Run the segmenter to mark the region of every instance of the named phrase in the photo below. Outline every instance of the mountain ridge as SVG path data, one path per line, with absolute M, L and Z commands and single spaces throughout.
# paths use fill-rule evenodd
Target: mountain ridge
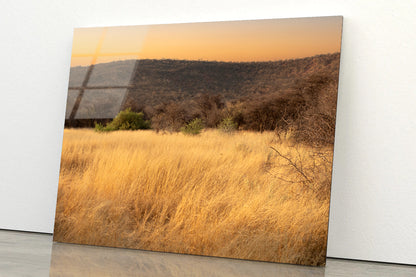
M 186 103 L 204 94 L 213 95 L 221 95 L 225 102 L 234 102 L 244 98 L 275 94 L 281 94 L 296 90 L 298 83 L 313 75 L 325 75 L 334 80 L 338 80 L 339 63 L 340 53 L 332 53 L 303 58 L 274 61 L 240 62 L 204 61 L 164 59 L 145 59 L 116 61 L 94 65 L 86 87 L 82 87 L 88 72 L 88 66 L 71 67 L 69 87 L 70 92 L 77 91 L 73 88 L 84 88 L 87 94 L 96 90 L 87 87 L 126 87 L 127 91 L 121 109 L 130 108 L 137 111 L 172 102 Z M 88 104 L 96 110 L 104 109 L 113 103 L 106 103 L 106 97 L 101 97 L 94 100 L 90 98 Z

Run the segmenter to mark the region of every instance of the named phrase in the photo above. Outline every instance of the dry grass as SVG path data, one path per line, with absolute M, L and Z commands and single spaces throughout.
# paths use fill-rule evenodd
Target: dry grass
M 152 250 L 311 265 L 321 265 L 325 263 L 332 149 L 313 149 L 303 145 L 290 146 L 288 139 L 277 140 L 274 133 L 239 132 L 233 135 L 225 135 L 213 130 L 207 131 L 198 136 L 185 136 L 179 133 L 169 134 L 158 134 L 152 131 L 121 131 L 109 133 L 97 133 L 91 130 L 65 129 L 64 138 L 54 237 L 54 241 Z

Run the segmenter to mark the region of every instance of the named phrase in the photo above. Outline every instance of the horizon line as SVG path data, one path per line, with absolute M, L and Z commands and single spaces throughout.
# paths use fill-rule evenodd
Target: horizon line
M 134 61 L 140 60 L 147 61 L 151 60 L 158 61 L 164 61 L 168 60 L 173 61 L 199 62 L 218 63 L 232 63 L 236 64 L 251 63 L 263 63 L 278 62 L 295 60 L 299 60 L 303 59 L 316 57 L 321 56 L 340 54 L 340 51 L 336 51 L 338 52 L 326 53 L 318 54 L 310 56 L 306 56 L 295 58 L 282 59 L 276 60 L 258 61 L 252 60 L 254 61 L 236 61 L 214 60 L 209 60 L 197 59 L 199 60 L 191 59 L 190 60 L 184 59 L 161 58 L 143 58 L 145 59 L 137 58 L 135 59 L 133 58 L 121 60 L 114 60 L 106 62 L 98 63 L 93 63 L 86 65 L 80 65 L 70 66 L 70 68 L 83 67 L 88 67 L 92 65 L 105 64 L 118 62 L 122 62 L 136 60 Z M 86 55 L 83 57 L 93 57 L 93 55 Z M 114 55 L 109 54 L 108 56 L 112 56 Z M 101 56 L 106 56 L 108 55 L 98 55 Z M 75 55 L 76 58 L 79 55 Z M 130 55 L 128 54 L 123 54 L 126 55 Z M 72 55 L 71 58 L 73 57 Z

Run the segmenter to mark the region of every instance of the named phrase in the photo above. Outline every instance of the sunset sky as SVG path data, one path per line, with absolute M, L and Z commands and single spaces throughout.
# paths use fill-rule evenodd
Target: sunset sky
M 241 62 L 246 61 L 268 61 L 306 57 L 321 54 L 340 52 L 342 17 L 325 17 L 286 19 L 260 20 L 178 24 L 88 28 L 78 28 L 74 30 L 71 66 L 86 65 L 126 59 L 174 59 Z

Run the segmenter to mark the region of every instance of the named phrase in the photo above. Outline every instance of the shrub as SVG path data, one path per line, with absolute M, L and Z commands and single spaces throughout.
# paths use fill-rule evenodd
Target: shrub
M 301 117 L 296 121 L 295 128 L 294 137 L 296 141 L 319 147 L 319 146 L 330 145 L 334 143 L 335 131 L 336 104 L 337 102 L 337 89 L 338 85 L 336 77 L 332 77 L 328 74 L 323 73 L 321 74 L 313 75 L 298 84 L 298 90 L 303 95 L 306 100 L 307 105 L 307 109 L 303 112 Z
M 200 118 L 196 118 L 192 120 L 192 121 L 181 128 L 182 133 L 183 133 L 186 135 L 197 135 L 202 131 L 204 127 L 201 119 Z
M 196 97 L 195 96 L 196 111 L 205 124 L 205 126 L 210 128 L 214 128 L 220 123 L 222 116 L 222 109 L 226 106 L 222 95 L 212 95 L 205 93 Z
M 184 103 L 169 102 L 171 103 L 165 103 L 158 106 L 154 109 L 151 121 L 152 128 L 157 131 L 162 130 L 172 132 L 177 132 L 181 130 L 181 127 L 194 118 L 195 116 L 192 115 L 188 105 L 187 107 Z
M 122 111 L 109 123 L 105 126 L 99 123 L 95 125 L 95 130 L 99 132 L 103 132 L 119 130 L 127 130 L 150 129 L 150 123 L 148 120 L 144 120 L 144 114 L 141 112 L 137 113 L 133 111 L 129 108 L 123 111 Z
M 96 123 L 95 121 L 95 131 L 100 132 L 114 131 L 112 130 L 114 129 L 110 128 L 109 124 L 108 123 L 105 127 L 103 124 L 99 123 Z
M 230 133 L 234 132 L 237 128 L 237 123 L 234 122 L 233 118 L 229 116 L 229 117 L 224 118 L 218 126 L 218 129 L 223 132 L 226 133 Z
M 288 130 L 293 122 L 297 120 L 306 106 L 304 98 L 300 95 L 285 93 L 287 94 L 271 94 L 260 97 L 246 99 L 243 103 L 242 114 L 243 119 L 241 127 L 244 129 L 263 132 L 264 131 L 272 131 L 274 130 L 279 132 Z

